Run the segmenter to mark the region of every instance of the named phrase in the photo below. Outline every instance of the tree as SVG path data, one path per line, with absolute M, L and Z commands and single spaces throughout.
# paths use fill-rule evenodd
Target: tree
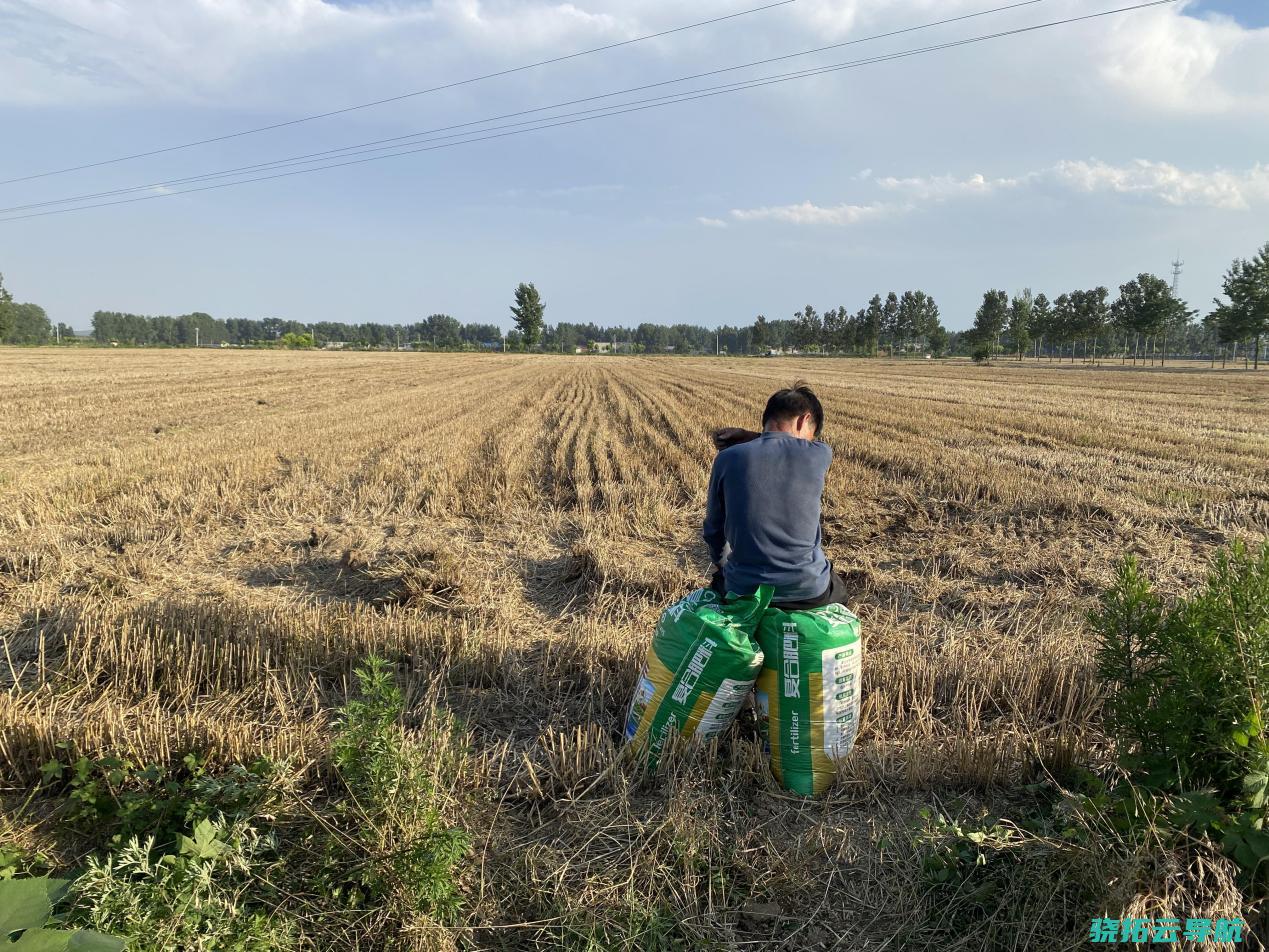
M 804 350 L 808 350 L 819 345 L 823 331 L 823 322 L 812 305 L 806 305 L 802 311 L 796 312 L 793 317 L 793 342 L 795 347 Z
M 1025 350 L 1030 344 L 1032 315 L 1034 304 L 1031 291 L 1028 287 L 1021 294 L 1014 297 L 1010 304 L 1007 328 L 1007 333 L 1011 343 L 1011 349 L 1016 352 L 1021 362 Z
M 844 349 L 844 340 L 848 319 L 847 313 L 843 307 L 829 309 L 824 312 L 822 326 L 822 337 L 824 348 L 840 352 Z
M 307 332 L 301 333 L 287 332 L 279 339 L 282 346 L 291 349 L 312 349 L 315 345 L 315 341 L 313 335 Z
M 909 342 L 920 334 L 920 326 L 925 304 L 925 295 L 923 291 L 904 291 L 899 299 L 893 328 L 892 355 L 896 344 L 900 351 L 905 351 Z
M 996 354 L 999 348 L 999 340 L 1007 321 L 1009 310 L 1009 296 L 1004 290 L 992 290 L 985 293 L 982 306 L 976 311 L 975 321 L 971 333 L 973 341 L 977 344 L 987 346 L 992 357 Z
M 884 326 L 885 312 L 880 295 L 875 295 L 870 299 L 867 309 L 859 313 L 863 336 L 862 343 L 866 352 L 870 355 L 876 355 Z
M 1187 318 L 1189 313 L 1184 303 L 1175 297 L 1171 287 L 1166 281 L 1152 274 L 1142 273 L 1134 279 L 1120 286 L 1120 294 L 1111 306 L 1110 312 L 1113 324 L 1124 332 L 1125 338 L 1125 353 L 1127 350 L 1127 335 L 1131 333 L 1151 337 Z
M 1041 293 L 1032 301 L 1031 320 L 1031 329 L 1033 337 L 1036 341 L 1035 354 L 1038 361 L 1040 350 L 1043 346 L 1045 338 L 1054 332 L 1054 318 L 1052 306 L 1046 295 Z
M 881 325 L 881 335 L 889 341 L 890 347 L 890 354 L 893 358 L 895 341 L 900 329 L 899 325 L 900 315 L 900 303 L 897 293 L 891 290 L 887 296 L 882 310 Z
M 769 347 L 770 335 L 770 329 L 769 324 L 764 315 L 758 315 L 753 325 L 750 340 L 753 348 L 760 351 Z
M 14 318 L 12 310 L 12 295 L 3 287 L 3 274 L 0 274 L 0 342 L 6 342 L 13 328 Z
M 927 332 L 927 339 L 932 355 L 937 358 L 942 356 L 947 351 L 949 340 L 948 332 L 941 325 L 936 323 L 934 327 Z
M 432 314 L 427 317 L 423 324 L 422 332 L 424 340 L 433 347 L 439 349 L 451 349 L 460 347 L 463 341 L 462 326 L 459 321 L 449 315 L 441 314 Z
M 936 336 L 940 338 L 942 351 L 946 349 L 948 340 L 946 332 L 940 322 L 940 311 L 933 297 L 918 290 L 916 294 L 918 301 L 918 309 L 916 333 L 918 337 L 923 337 L 928 345 L 933 349 L 933 343 Z
M 1074 303 L 1070 294 L 1062 294 L 1055 300 L 1054 305 L 1052 324 L 1052 331 L 1055 343 L 1059 345 L 1058 358 L 1061 362 L 1061 345 L 1070 340 L 1072 348 L 1072 362 L 1074 362 L 1074 341 L 1078 331 L 1078 324 L 1076 316 Z
M 545 307 L 535 286 L 531 283 L 520 283 L 515 291 L 515 303 L 511 308 L 515 323 L 526 349 L 536 349 L 543 331 Z
M 1224 277 L 1223 288 L 1229 304 L 1216 300 L 1216 310 L 1212 316 L 1212 322 L 1222 342 L 1251 341 L 1254 351 L 1254 368 L 1258 370 L 1262 338 L 1269 330 L 1269 242 L 1251 260 L 1239 259 L 1234 261 Z
M 1093 351 L 1092 358 L 1096 364 L 1096 342 L 1106 324 L 1110 311 L 1107 301 L 1109 290 L 1103 286 L 1088 290 L 1071 292 L 1070 297 L 1073 313 L 1072 335 L 1085 338 L 1085 357 L 1087 358 L 1091 338 Z
M 48 343 L 53 334 L 52 325 L 42 307 L 29 303 L 9 303 L 7 306 L 11 314 L 11 328 L 5 340 L 9 343 L 35 345 L 40 345 Z

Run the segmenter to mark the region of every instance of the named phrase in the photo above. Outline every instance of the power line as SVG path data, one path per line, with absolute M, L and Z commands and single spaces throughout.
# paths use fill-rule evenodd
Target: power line
M 1022 0 L 1003 6 L 779 56 L 771 57 L 615 91 L 403 135 L 358 143 L 344 147 L 229 169 L 112 190 L 2 208 L 0 214 L 108 197 L 159 188 L 164 188 L 270 168 L 301 164 L 342 153 L 363 154 L 416 144 L 408 141 L 451 131 L 615 97 L 784 61 L 893 37 L 1035 5 L 1048 0 Z M 577 115 L 600 110 L 585 110 L 565 115 Z
M 489 135 L 474 135 L 461 140 L 324 165 L 187 189 L 1 218 L 0 223 L 187 194 L 282 178 L 470 144 L 635 112 L 806 78 L 983 42 L 1174 3 L 1178 0 L 1151 0 L 1128 6 L 944 43 L 895 53 L 699 90 L 692 90 L 640 102 L 616 104 L 595 115 L 584 115 L 575 118 L 549 117 L 528 128 L 499 132 Z M 583 110 L 588 114 L 598 110 Z
M 0 186 L 84 170 L 187 149 L 305 123 L 391 103 L 510 75 L 591 55 L 711 25 L 792 4 L 798 0 L 778 0 L 765 5 L 630 39 L 527 64 L 381 99 L 241 131 L 133 154 L 55 170 L 46 171 L 0 181 Z

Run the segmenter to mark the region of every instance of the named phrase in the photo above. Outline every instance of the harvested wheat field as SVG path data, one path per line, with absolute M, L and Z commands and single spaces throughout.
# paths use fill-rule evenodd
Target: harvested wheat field
M 128 830 L 120 793 L 146 765 L 214 780 L 267 757 L 269 791 L 243 820 L 263 837 L 232 871 L 224 914 L 270 922 L 271 943 L 196 948 L 413 949 L 1069 949 L 1087 942 L 1090 916 L 1250 916 L 1227 860 L 1203 843 L 1113 842 L 1092 830 L 1062 836 L 1063 793 L 1110 763 L 1084 618 L 1124 553 L 1135 553 L 1164 592 L 1181 592 L 1201 579 L 1219 545 L 1269 536 L 1269 375 L 869 361 L 240 352 L 2 351 L 0 420 L 0 767 L 6 807 L 0 826 L 0 866 L 67 869 L 104 847 L 97 826 Z M 667 602 L 702 584 L 708 558 L 699 537 L 715 426 L 756 424 L 767 395 L 800 375 L 820 392 L 835 453 L 825 500 L 824 547 L 848 583 L 865 632 L 864 703 L 860 741 L 827 798 L 801 801 L 775 786 L 757 741 L 740 726 L 707 750 L 677 752 L 653 779 L 620 755 L 620 725 L 656 618 Z M 351 800 L 369 838 L 354 832 L 340 771 L 359 743 L 334 743 L 369 656 L 382 658 L 404 697 L 405 759 L 427 774 L 407 818 Z M 392 863 L 423 837 L 426 889 Z M 57 764 L 105 771 L 89 798 Z

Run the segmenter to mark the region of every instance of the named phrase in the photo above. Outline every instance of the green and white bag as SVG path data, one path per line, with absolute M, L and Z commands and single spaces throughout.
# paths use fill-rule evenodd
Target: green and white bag
M 731 724 L 754 685 L 762 665 L 762 655 L 753 637 L 774 590 L 766 585 L 750 596 L 723 598 L 710 589 L 697 590 L 668 608 L 660 618 L 627 715 L 626 740 L 646 747 L 653 768 L 668 738 L 677 735 L 704 740 L 722 733 Z
M 862 648 L 859 619 L 845 607 L 835 603 L 818 609 L 788 612 L 770 607 L 761 618 L 757 638 L 765 660 L 757 683 L 756 702 L 759 725 L 767 744 L 773 773 L 784 788 L 802 795 L 817 795 L 829 789 L 836 775 L 837 762 L 850 754 L 858 731 Z

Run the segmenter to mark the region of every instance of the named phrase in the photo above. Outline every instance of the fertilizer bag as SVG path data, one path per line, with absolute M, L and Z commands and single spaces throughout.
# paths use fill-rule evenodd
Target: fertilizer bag
M 654 767 L 667 740 L 675 735 L 703 740 L 718 735 L 730 725 L 755 682 L 762 665 L 762 655 L 753 637 L 774 590 L 766 585 L 750 596 L 720 596 L 710 589 L 697 590 L 668 608 L 660 618 L 627 716 L 626 740 L 646 747 L 650 764 Z
M 757 637 L 764 659 L 756 690 L 756 705 L 759 724 L 767 744 L 773 773 L 784 788 L 802 795 L 818 795 L 828 789 L 836 775 L 836 763 L 852 750 L 858 729 L 862 647 L 858 617 L 843 606 L 834 604 L 812 610 L 788 612 L 769 607 L 761 619 Z

